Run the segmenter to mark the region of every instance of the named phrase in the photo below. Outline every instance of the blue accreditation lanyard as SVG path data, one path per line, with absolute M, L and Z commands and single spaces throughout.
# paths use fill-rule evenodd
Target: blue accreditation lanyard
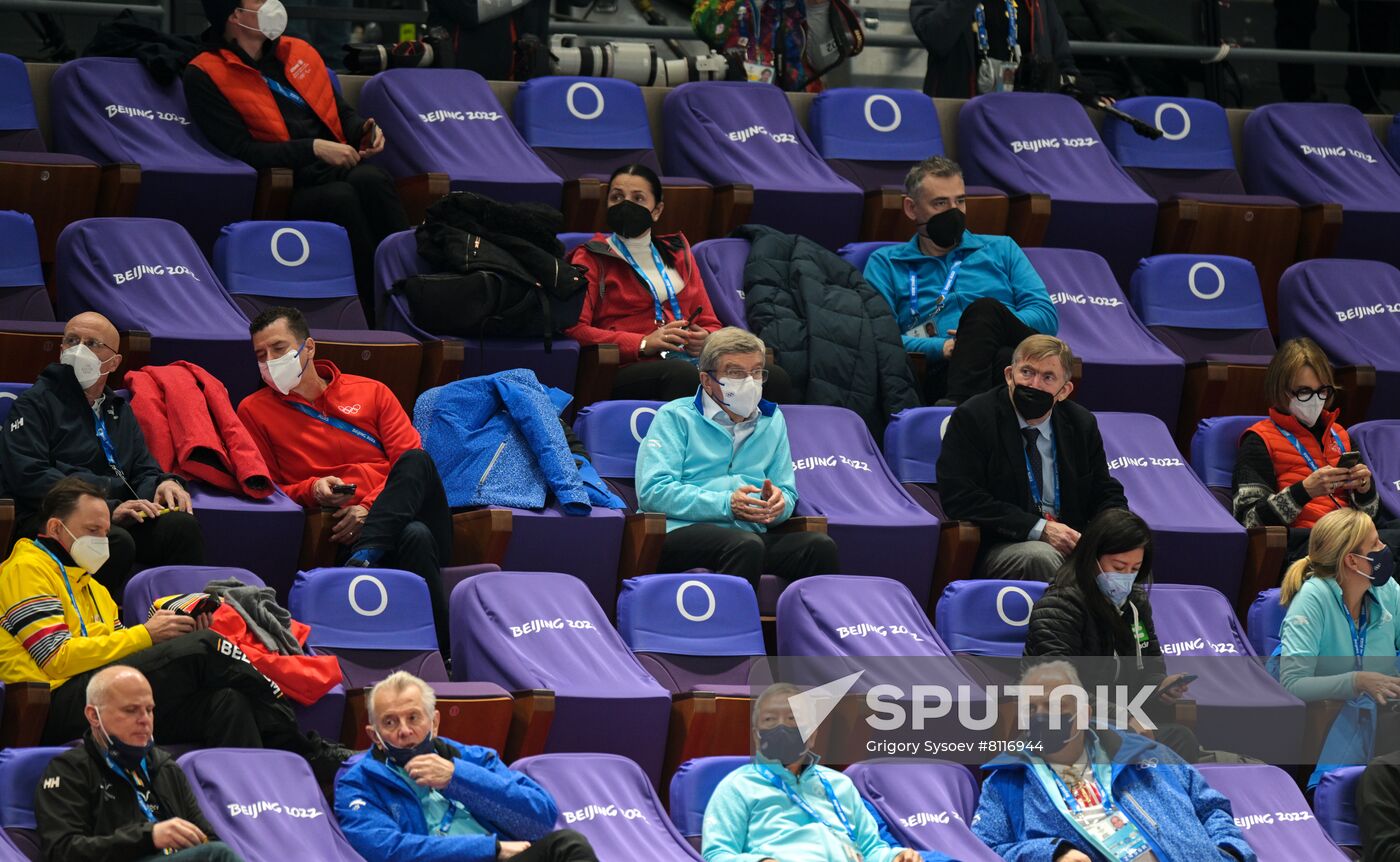
M 74 591 L 64 565 L 57 556 L 40 542 L 34 541 L 35 545 L 45 552 L 55 563 L 58 567 L 76 616 L 78 617 L 81 635 L 85 638 L 88 634 L 82 612 L 77 602 Z
M 943 307 L 958 275 L 964 260 L 960 255 L 950 266 L 946 278 L 930 316 L 930 323 L 936 317 Z M 912 267 L 908 274 L 909 294 L 909 304 L 910 314 L 917 326 L 919 316 L 917 312 L 917 300 L 918 278 L 916 273 Z
M 384 447 L 376 437 L 368 432 L 336 417 L 321 413 L 309 405 L 301 401 L 285 400 L 282 403 L 316 420 L 336 429 L 352 435 L 385 453 Z
M 298 105 L 305 107 L 307 104 L 304 98 L 293 89 L 265 75 L 264 78 L 270 89 L 283 96 Z
M 1006 0 L 1005 4 L 1008 23 L 1008 35 L 1007 39 L 1008 57 L 1015 57 L 1017 42 L 1017 10 L 1015 0 Z M 975 8 L 976 27 L 979 51 L 985 56 L 989 52 L 989 44 L 986 32 L 986 25 L 984 5 L 979 2 Z
M 93 412 L 94 418 L 95 432 L 108 464 L 115 474 L 125 482 L 125 477 L 118 463 L 115 448 L 103 418 L 99 410 Z
M 658 327 L 664 324 L 664 313 L 660 298 L 652 288 L 650 280 L 640 267 L 623 240 L 614 233 L 609 239 L 615 247 L 648 287 L 653 299 L 655 320 Z M 660 275 L 665 292 L 675 320 L 682 320 L 682 312 L 674 289 L 666 268 L 654 243 L 648 243 L 654 263 Z
M 132 787 L 138 805 L 143 814 L 150 823 L 158 823 L 158 818 L 147 802 L 141 790 L 126 770 L 122 768 L 108 752 L 105 756 L 110 767 Z M 145 771 L 144 760 L 141 769 L 148 792 L 154 792 L 150 781 L 149 774 Z
M 790 787 L 787 782 L 764 767 L 758 767 L 764 770 L 767 778 L 773 785 L 784 792 L 788 798 L 814 821 L 835 832 L 841 831 L 829 823 L 799 794 Z M 830 783 L 824 777 L 817 775 L 818 779 L 822 785 L 842 828 L 853 844 L 857 842 L 856 830 L 851 824 Z
M 456 816 L 458 809 L 466 808 L 461 802 L 444 797 L 448 804 L 445 814 L 436 828 L 437 834 L 441 837 L 446 837 L 449 833 Z
M 1285 438 L 1298 452 L 1304 460 L 1310 470 L 1316 471 L 1318 467 L 1315 460 L 1295 436 L 1276 422 L 1273 422 L 1275 426 Z M 1328 428 L 1340 452 L 1345 452 L 1346 448 L 1335 428 Z M 1323 447 L 1323 459 L 1325 463 L 1325 447 Z
M 1337 598 L 1348 624 L 1353 644 L 1355 659 L 1355 670 L 1360 671 L 1363 667 L 1363 659 L 1365 655 L 1368 632 L 1367 627 L 1369 614 L 1365 596 L 1363 594 L 1361 616 L 1359 624 L 1353 618 L 1341 597 Z
M 1044 503 L 1042 498 L 1040 482 L 1036 475 L 1028 453 L 1023 450 L 1023 454 L 1034 505 L 1039 509 L 1046 520 L 1052 520 L 1061 513 L 1061 497 L 1060 476 L 1058 470 L 1057 454 L 1052 435 L 1051 440 L 1051 462 L 1053 478 L 1053 514 L 1047 514 L 1044 510 Z

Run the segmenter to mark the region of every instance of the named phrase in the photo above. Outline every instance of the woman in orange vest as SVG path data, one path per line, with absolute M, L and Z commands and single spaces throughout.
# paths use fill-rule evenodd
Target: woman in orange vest
M 1296 338 L 1282 344 L 1266 371 L 1265 392 L 1271 405 L 1268 417 L 1254 424 L 1242 435 L 1233 476 L 1235 517 L 1246 526 L 1279 525 L 1290 527 L 1288 560 L 1299 559 L 1306 551 L 1310 529 L 1323 516 L 1338 509 L 1355 508 L 1375 519 L 1379 511 L 1379 498 L 1370 470 L 1354 453 L 1348 432 L 1337 421 L 1338 411 L 1326 408 L 1336 389 L 1330 363 L 1321 348 L 1309 338 Z M 1392 546 L 1400 546 L 1400 530 L 1381 528 L 1381 538 Z
M 380 241 L 389 234 L 408 229 L 407 218 L 389 173 L 361 161 L 384 150 L 384 135 L 370 119 L 362 119 L 333 88 L 330 73 L 318 53 L 305 41 L 283 34 L 288 16 L 280 0 L 202 0 L 210 25 L 203 35 L 205 51 L 194 58 L 184 73 L 184 87 L 193 120 L 215 147 L 255 168 L 284 167 L 294 170 L 294 188 L 288 218 L 334 222 L 348 232 L 360 297 L 367 318 L 373 323 L 373 255 Z

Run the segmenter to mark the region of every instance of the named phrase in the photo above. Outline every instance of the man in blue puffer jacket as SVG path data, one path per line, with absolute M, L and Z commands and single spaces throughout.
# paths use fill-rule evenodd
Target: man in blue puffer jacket
M 1168 748 L 1134 733 L 1089 729 L 1088 698 L 1065 697 L 1057 701 L 1061 719 L 1051 728 L 1049 693 L 1063 685 L 1083 689 L 1073 665 L 1059 661 L 1035 665 L 1025 672 L 1021 685 L 1041 686 L 1046 694 L 1027 698 L 1031 709 L 1028 740 L 1040 750 L 1004 755 L 991 761 L 971 829 L 986 845 L 1009 862 L 1108 862 L 1115 859 L 1136 862 L 1256 862 L 1256 856 L 1234 823 L 1229 801 Z
M 366 727 L 374 743 L 367 753 L 337 779 L 335 794 L 337 818 L 352 847 L 369 862 L 449 862 L 488 862 L 509 859 L 519 862 L 599 862 L 586 838 L 572 830 L 552 830 L 559 813 L 551 795 L 528 777 L 505 766 L 491 749 L 457 743 L 437 736 L 439 717 L 432 688 L 425 681 L 401 670 L 373 686 L 368 699 L 370 724 Z

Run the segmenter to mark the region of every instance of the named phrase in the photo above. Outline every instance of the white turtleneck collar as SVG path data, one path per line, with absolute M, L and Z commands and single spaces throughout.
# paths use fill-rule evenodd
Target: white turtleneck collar
M 614 233 L 614 236 L 623 243 L 634 256 L 641 252 L 645 252 L 649 253 L 648 249 L 651 244 L 652 234 L 649 230 L 638 236 L 633 238 L 626 238 Z

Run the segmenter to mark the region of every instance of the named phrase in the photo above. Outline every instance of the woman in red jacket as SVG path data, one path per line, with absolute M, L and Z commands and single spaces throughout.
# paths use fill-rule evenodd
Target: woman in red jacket
M 655 235 L 651 229 L 664 210 L 661 181 L 650 168 L 635 164 L 617 169 L 609 180 L 607 220 L 611 234 L 599 233 L 573 251 L 571 262 L 585 268 L 590 286 L 577 324 L 565 332 L 583 345 L 613 343 L 619 346 L 621 366 L 614 383 L 611 398 L 666 401 L 693 396 L 699 385 L 698 358 L 707 336 L 720 327 L 688 242 L 682 233 Z M 781 369 L 772 366 L 764 395 L 770 400 L 785 400 L 791 384 Z

